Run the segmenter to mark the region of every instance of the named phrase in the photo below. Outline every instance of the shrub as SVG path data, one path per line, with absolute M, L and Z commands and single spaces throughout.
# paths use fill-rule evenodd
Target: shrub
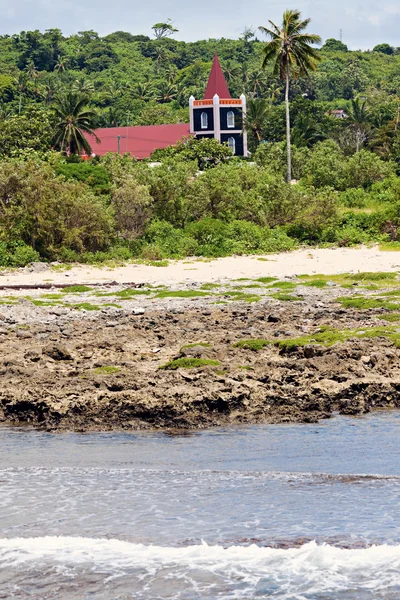
M 153 200 L 150 195 L 148 187 L 144 185 L 139 184 L 133 176 L 129 176 L 119 187 L 115 186 L 111 195 L 111 205 L 113 209 L 116 228 L 119 233 L 126 239 L 133 240 L 143 234 L 153 211 Z
M 3 242 L 0 242 L 0 266 L 5 267 L 22 267 L 34 262 L 39 261 L 40 257 L 38 253 L 29 246 L 23 243 L 23 242 L 7 244 Z

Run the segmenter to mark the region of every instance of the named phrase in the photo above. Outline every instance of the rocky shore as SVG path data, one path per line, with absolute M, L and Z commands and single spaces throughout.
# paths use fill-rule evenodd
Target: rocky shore
M 378 409 L 398 408 L 400 404 L 400 350 L 397 346 L 394 306 L 344 307 L 337 298 L 360 298 L 360 290 L 369 299 L 396 293 L 397 277 L 376 291 L 376 284 L 324 280 L 318 284 L 291 278 L 279 281 L 242 282 L 184 286 L 172 291 L 166 287 L 134 289 L 116 286 L 93 290 L 84 288 L 44 295 L 40 290 L 27 298 L 22 292 L 2 296 L 0 310 L 0 422 L 4 425 L 32 426 L 52 430 L 91 430 L 169 428 L 178 430 L 250 423 L 311 422 L 330 417 L 336 412 L 355 415 Z M 391 325 L 381 319 L 390 314 Z M 283 292 L 291 287 L 291 298 Z

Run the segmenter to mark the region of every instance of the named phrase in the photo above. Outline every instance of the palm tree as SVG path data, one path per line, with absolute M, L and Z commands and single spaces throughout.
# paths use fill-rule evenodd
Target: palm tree
M 293 145 L 299 147 L 309 147 L 317 142 L 326 138 L 325 134 L 321 129 L 320 125 L 309 115 L 305 114 L 300 114 L 292 131 L 292 135 L 291 137 Z
M 320 57 L 317 52 L 311 45 L 321 43 L 320 35 L 303 33 L 310 23 L 310 19 L 301 20 L 301 13 L 297 10 L 286 10 L 283 15 L 283 20 L 281 28 L 269 20 L 271 29 L 264 27 L 258 28 L 271 39 L 263 47 L 263 60 L 262 67 L 266 68 L 269 63 L 273 62 L 273 75 L 285 81 L 286 127 L 287 149 L 287 179 L 290 183 L 292 170 L 291 163 L 291 142 L 289 96 L 290 79 L 302 76 L 308 76 L 309 72 L 315 70 Z
M 140 100 L 145 101 L 151 100 L 154 97 L 155 91 L 151 82 L 146 82 L 142 83 L 138 83 L 133 89 L 133 97 Z
M 369 125 L 370 116 L 367 101 L 365 98 L 361 103 L 361 98 L 351 99 L 351 108 L 349 112 L 348 119 L 351 129 L 355 132 L 356 142 L 356 153 L 358 153 L 361 145 L 367 138 L 367 133 Z
M 74 93 L 81 94 L 87 96 L 91 95 L 94 91 L 94 85 L 92 81 L 88 80 L 83 76 L 81 76 L 73 82 L 71 88 Z
M 162 81 L 159 85 L 156 90 L 155 100 L 160 103 L 168 103 L 176 99 L 177 97 L 178 90 L 176 85 L 170 84 L 166 81 Z
M 55 146 L 65 153 L 70 154 L 82 154 L 83 151 L 90 157 L 92 149 L 84 134 L 88 134 L 94 136 L 96 142 L 100 142 L 93 129 L 97 115 L 93 110 L 87 107 L 88 101 L 88 97 L 71 92 L 65 93 L 65 95 L 58 97 L 53 106 L 53 110 L 56 120 L 54 140 Z
M 249 99 L 247 104 L 246 115 L 244 121 L 244 129 L 250 133 L 253 147 L 257 147 L 261 141 L 262 137 L 262 132 L 269 108 L 268 100 L 262 99 Z
M 17 88 L 19 92 L 19 109 L 18 114 L 20 115 L 21 114 L 22 104 L 22 98 L 23 94 L 27 92 L 29 89 L 29 81 L 28 76 L 26 72 L 19 72 L 18 76 L 14 80 L 17 86 Z
M 70 59 L 66 56 L 58 57 L 58 61 L 54 68 L 54 71 L 58 73 L 62 73 L 67 72 Z

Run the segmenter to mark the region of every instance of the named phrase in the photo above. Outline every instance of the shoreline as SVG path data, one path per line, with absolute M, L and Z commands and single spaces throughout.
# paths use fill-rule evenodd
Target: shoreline
M 348 272 L 367 271 L 400 271 L 400 252 L 392 251 L 381 251 L 376 247 L 322 249 L 312 248 L 296 250 L 292 252 L 259 256 L 234 256 L 214 259 L 198 258 L 188 258 L 184 260 L 170 260 L 168 266 L 154 266 L 137 263 L 130 263 L 117 267 L 81 265 L 70 265 L 66 268 L 59 269 L 43 263 L 11 271 L 0 272 L 0 286 L 11 285 L 53 285 L 98 284 L 167 283 L 171 285 L 194 282 L 211 282 L 236 279 L 244 277 L 255 278 L 264 276 L 291 277 L 304 274 L 311 275 L 318 274 L 331 275 Z
M 207 284 L 197 281 L 154 285 L 133 289 L 121 284 L 71 290 L 31 291 L 0 292 L 0 426 L 22 425 L 53 431 L 163 430 L 185 432 L 217 426 L 278 423 L 315 422 L 337 414 L 360 415 L 374 410 L 400 408 L 400 350 L 396 324 L 400 279 L 394 264 L 391 276 L 376 272 L 372 282 L 358 275 L 328 276 L 323 279 L 284 276 L 280 279 L 266 274 L 270 263 L 257 261 L 263 270 L 264 277 L 237 282 L 225 268 L 224 276 Z M 357 305 L 365 296 L 366 308 Z M 44 280 L 49 273 L 39 273 Z

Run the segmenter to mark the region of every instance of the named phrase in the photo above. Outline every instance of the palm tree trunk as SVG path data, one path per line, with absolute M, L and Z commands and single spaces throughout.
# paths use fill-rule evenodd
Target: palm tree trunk
M 291 131 L 290 120 L 289 97 L 289 71 L 287 71 L 286 76 L 285 104 L 286 106 L 286 131 L 287 153 L 287 182 L 290 183 L 292 179 L 292 174 L 291 151 Z
M 19 115 L 21 114 L 22 102 L 22 92 L 20 92 L 19 101 Z

